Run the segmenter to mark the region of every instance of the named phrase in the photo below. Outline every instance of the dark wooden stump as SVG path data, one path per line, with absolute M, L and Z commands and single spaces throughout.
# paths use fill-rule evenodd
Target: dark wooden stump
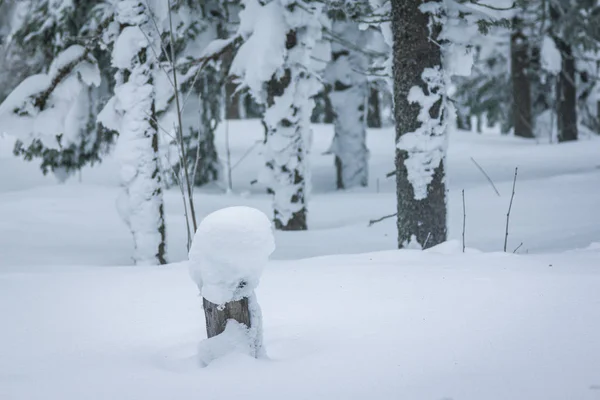
M 205 315 L 207 334 L 209 339 L 222 333 L 225 329 L 228 320 L 232 319 L 250 328 L 251 326 L 251 319 L 249 308 L 249 302 L 248 298 L 242 298 L 241 300 L 229 302 L 222 306 L 213 303 L 203 298 L 203 304 Z

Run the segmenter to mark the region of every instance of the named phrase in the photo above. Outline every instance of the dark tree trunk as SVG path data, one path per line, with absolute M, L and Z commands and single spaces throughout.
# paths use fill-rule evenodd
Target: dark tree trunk
M 512 91 L 512 112 L 514 132 L 515 136 L 526 138 L 534 138 L 532 115 L 532 107 L 531 84 L 528 74 L 528 70 L 530 66 L 529 46 L 528 39 L 522 30 L 522 21 L 518 18 L 513 18 L 513 30 L 511 36 L 511 69 Z
M 558 137 L 558 142 L 573 141 L 578 140 L 577 111 L 577 106 L 576 75 L 575 60 L 572 53 L 572 47 L 561 39 L 555 37 L 554 39 L 562 56 L 562 67 L 558 80 L 556 89 Z
M 250 328 L 251 326 L 251 316 L 249 308 L 249 302 L 248 298 L 244 298 L 238 301 L 233 301 L 220 306 L 205 299 L 203 299 L 203 304 L 205 315 L 207 337 L 210 338 L 220 334 L 224 331 L 228 320 L 232 319 Z
M 379 92 L 376 88 L 371 88 L 369 97 L 368 101 L 368 105 L 367 126 L 370 128 L 381 128 L 382 124 L 381 115 L 380 105 Z
M 437 38 L 441 27 L 436 24 L 430 26 L 430 18 L 418 8 L 423 4 L 422 0 L 391 1 L 392 12 L 393 48 L 395 117 L 396 123 L 396 143 L 400 142 L 402 136 L 419 130 L 421 126 L 418 116 L 421 109 L 421 105 L 407 101 L 407 97 L 412 87 L 420 87 L 427 96 L 439 94 L 443 87 L 431 93 L 421 77 L 425 69 L 442 68 L 442 55 L 440 46 L 429 37 Z M 398 208 L 398 247 L 402 248 L 418 244 L 423 248 L 434 246 L 446 240 L 447 233 L 446 220 L 446 190 L 444 180 L 444 168 L 443 157 L 438 163 L 422 166 L 432 171 L 432 180 L 427 186 L 425 197 L 415 196 L 415 186 L 409 175 L 407 160 L 413 155 L 419 160 L 427 146 L 413 151 L 396 148 L 396 169 Z M 443 106 L 443 95 L 429 110 L 432 117 L 440 116 L 443 123 L 446 116 Z M 419 139 L 426 141 L 433 137 L 425 134 Z
M 457 129 L 468 131 L 471 131 L 472 128 L 471 123 L 471 115 L 460 110 L 457 110 L 457 118 L 456 122 L 457 126 Z
M 240 106 L 240 92 L 235 93 L 237 86 L 234 82 L 228 81 L 225 86 L 226 100 L 227 107 L 226 112 L 226 119 L 234 120 L 241 119 Z
M 596 115 L 597 129 L 597 133 L 600 134 L 600 101 L 598 101 L 596 105 Z
M 324 117 L 323 122 L 327 124 L 333 123 L 335 119 L 335 115 L 333 107 L 330 96 L 332 89 L 331 85 L 325 85 L 323 96 L 324 102 Z

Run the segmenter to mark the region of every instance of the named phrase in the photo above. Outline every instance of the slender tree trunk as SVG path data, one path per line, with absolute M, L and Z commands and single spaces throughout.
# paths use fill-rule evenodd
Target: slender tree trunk
M 368 183 L 368 168 L 369 152 L 366 145 L 366 123 L 365 118 L 366 82 L 362 84 L 346 85 L 337 80 L 331 97 L 335 112 L 335 132 L 331 150 L 335 156 L 336 177 L 338 189 L 346 189 L 358 186 L 366 187 Z
M 557 137 L 559 142 L 573 141 L 578 139 L 577 113 L 576 67 L 571 45 L 561 35 L 559 28 L 554 25 L 560 25 L 563 14 L 563 7 L 567 6 L 564 2 L 560 3 L 556 3 L 550 2 L 550 6 L 549 11 L 553 29 L 551 34 L 557 48 L 561 54 L 562 61 L 560 73 L 557 78 L 556 89 Z
M 367 111 L 369 93 L 368 80 L 365 74 L 360 72 L 366 70 L 368 66 L 368 58 L 363 54 L 336 43 L 332 43 L 332 59 L 327 68 L 325 75 L 327 80 L 332 86 L 333 90 L 330 96 L 335 118 L 335 132 L 330 152 L 334 154 L 338 189 L 345 189 L 358 186 L 368 186 L 368 164 L 369 154 L 366 143 Z M 338 35 L 348 41 L 360 46 L 367 40 L 365 36 L 359 29 L 355 22 L 350 21 L 347 16 L 341 16 L 332 23 L 332 29 Z
M 369 128 L 381 128 L 382 126 L 381 114 L 379 94 L 379 90 L 373 86 L 370 90 L 369 100 L 369 104 L 367 120 L 367 124 Z
M 240 106 L 240 93 L 235 93 L 237 86 L 234 82 L 227 82 L 225 86 L 227 101 L 227 119 L 236 120 L 241 119 Z
M 557 97 L 557 110 L 558 142 L 573 141 L 578 139 L 577 113 L 577 104 L 576 75 L 575 60 L 572 53 L 572 47 L 561 39 L 555 37 L 555 41 L 562 56 L 562 66 L 560 74 L 558 78 L 556 93 Z
M 445 76 L 442 66 L 442 51 L 437 41 L 441 28 L 438 24 L 430 24 L 430 17 L 420 10 L 421 0 L 391 1 L 392 17 L 394 68 L 394 91 L 397 147 L 396 154 L 396 168 L 398 208 L 398 244 L 399 248 L 412 247 L 428 248 L 446 240 L 447 231 L 446 222 L 446 194 L 444 165 L 447 116 L 445 86 Z M 430 104 L 428 114 L 432 120 L 437 120 L 437 124 L 424 123 L 418 119 L 423 106 L 418 101 L 424 99 Z
M 332 86 L 326 83 L 323 95 L 324 101 L 324 118 L 323 123 L 330 124 L 334 123 L 335 119 L 335 115 L 333 106 L 331 100 L 330 96 L 332 91 Z
M 191 152 L 192 161 L 187 163 L 192 167 L 196 166 L 196 170 L 190 173 L 194 178 L 194 186 L 201 186 L 208 183 L 217 181 L 221 178 L 222 168 L 215 145 L 215 132 L 217 125 L 221 122 L 223 109 L 223 72 L 212 66 L 205 67 L 197 81 L 198 88 L 197 89 L 200 95 L 199 124 L 196 143 L 192 147 Z
M 534 138 L 532 118 L 532 107 L 531 84 L 528 74 L 528 68 L 530 67 L 529 46 L 528 39 L 522 30 L 522 21 L 518 18 L 513 18 L 513 30 L 511 36 L 511 69 L 512 91 L 512 111 L 514 131 L 515 136 L 526 138 Z
M 596 121 L 597 133 L 600 134 L 600 101 L 597 101 L 596 106 Z

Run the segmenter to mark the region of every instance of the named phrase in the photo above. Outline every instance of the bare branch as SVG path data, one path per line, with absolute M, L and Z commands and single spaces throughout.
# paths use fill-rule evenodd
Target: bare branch
M 465 240 L 466 220 L 466 215 L 465 196 L 465 192 L 463 188 L 462 193 L 462 197 L 463 213 L 463 217 L 462 236 L 462 251 L 464 254 L 465 250 Z
M 179 99 L 179 90 L 177 80 L 177 72 L 174 64 L 175 56 L 175 49 L 174 51 L 175 44 L 173 30 L 171 0 L 168 0 L 169 10 L 170 44 L 173 79 L 177 112 L 178 124 L 178 128 L 177 132 L 179 136 L 179 141 L 181 152 L 181 165 L 184 171 L 185 182 L 187 186 L 188 199 L 194 235 L 197 230 L 197 223 L 194 205 L 193 202 L 193 194 L 192 183 L 190 183 L 187 159 L 185 152 L 183 140 L 183 133 L 182 112 Z
M 509 230 L 509 224 L 510 216 L 513 200 L 515 193 L 515 189 L 518 171 L 518 167 L 516 168 L 515 169 L 515 173 L 513 183 L 512 193 L 507 214 L 506 225 L 505 235 L 504 248 L 504 252 L 508 251 L 507 250 L 507 245 Z
M 472 162 L 474 163 L 487 179 L 491 185 L 498 196 L 499 198 L 500 196 L 500 194 L 495 185 L 491 179 L 482 167 L 477 163 L 473 157 L 471 157 Z
M 33 103 L 39 110 L 43 110 L 45 107 L 48 99 L 56 88 L 73 70 L 76 66 L 87 58 L 95 47 L 97 43 L 95 38 L 99 37 L 102 33 L 114 19 L 114 16 L 111 16 L 98 25 L 94 39 L 92 39 L 85 45 L 83 53 L 78 57 L 68 64 L 65 65 L 57 71 L 51 82 L 49 87 L 34 98 Z
M 377 223 L 387 219 L 392 218 L 398 215 L 396 214 L 398 213 L 394 213 L 394 214 L 387 215 L 382 217 L 378 219 L 372 220 L 369 221 L 369 223 L 368 227 L 369 227 Z
M 515 253 L 523 246 L 523 242 L 522 241 L 516 249 L 515 247 L 515 251 L 514 249 L 513 254 Z

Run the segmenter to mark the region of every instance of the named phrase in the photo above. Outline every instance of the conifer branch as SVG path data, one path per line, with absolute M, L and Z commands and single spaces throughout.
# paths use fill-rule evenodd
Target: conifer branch
M 52 79 L 49 87 L 45 90 L 33 98 L 33 103 L 37 109 L 42 110 L 44 109 L 50 96 L 56 88 L 74 69 L 78 64 L 85 60 L 97 45 L 97 40 L 114 19 L 114 15 L 113 15 L 106 19 L 97 27 L 96 32 L 93 38 L 89 40 L 85 46 L 82 54 L 71 62 L 60 68 Z

